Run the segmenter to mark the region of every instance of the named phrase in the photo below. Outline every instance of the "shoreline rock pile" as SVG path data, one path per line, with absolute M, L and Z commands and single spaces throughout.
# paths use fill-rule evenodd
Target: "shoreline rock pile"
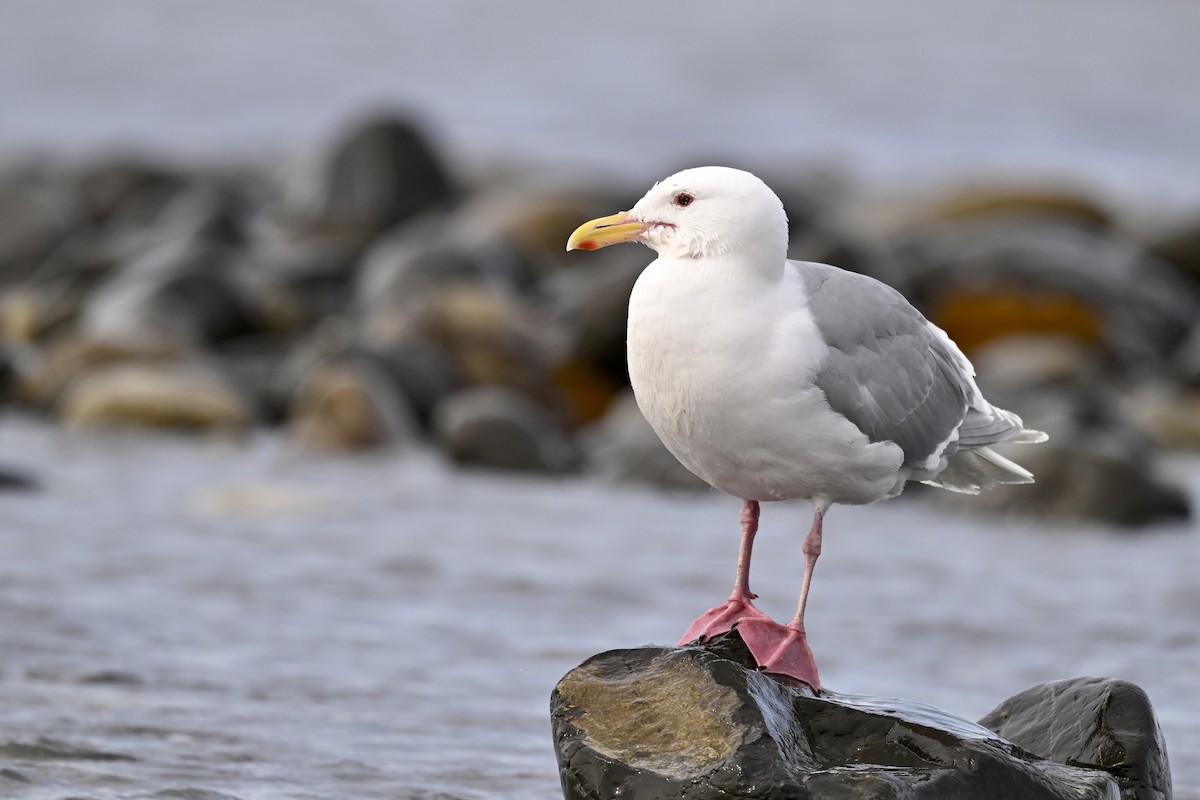
M 686 798 L 764 800 L 813 797 L 934 798 L 977 798 L 1170 800 L 1172 787 L 1164 741 L 1149 700 L 1141 689 L 1127 682 L 1098 678 L 1077 678 L 1038 685 L 1005 701 L 976 724 L 921 703 L 813 691 L 805 685 L 761 674 L 735 631 L 704 644 L 678 648 L 648 646 L 597 654 L 566 674 L 551 695 L 551 723 L 564 797 L 570 800 Z
M 659 444 L 628 397 L 624 360 L 625 305 L 648 254 L 639 248 L 611 248 L 579 261 L 562 246 L 578 222 L 628 206 L 645 187 L 569 186 L 528 174 L 468 182 L 447 166 L 417 125 L 404 117 L 381 115 L 349 127 L 317 158 L 275 172 L 264 167 L 179 168 L 138 158 L 106 157 L 81 165 L 29 159 L 0 172 L 0 398 L 68 425 L 124 424 L 230 433 L 270 424 L 314 448 L 353 449 L 431 441 L 458 464 L 556 474 L 588 471 L 609 479 L 700 489 Z M 1109 210 L 1079 195 L 1049 190 L 979 189 L 939 203 L 894 203 L 887 209 L 854 206 L 833 178 L 813 174 L 765 176 L 790 210 L 793 257 L 824 261 L 877 276 L 901 289 L 969 351 L 989 396 L 1052 434 L 1052 445 L 1019 456 L 1040 478 L 1037 486 L 998 491 L 972 506 L 1133 525 L 1188 516 L 1188 497 L 1156 475 L 1159 453 L 1200 448 L 1200 221 L 1138 242 Z

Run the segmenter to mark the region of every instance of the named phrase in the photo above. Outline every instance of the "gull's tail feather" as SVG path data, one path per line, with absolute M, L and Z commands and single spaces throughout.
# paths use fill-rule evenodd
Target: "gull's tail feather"
M 1034 475 L 1024 468 L 987 447 L 979 447 L 959 451 L 950 457 L 946 468 L 934 478 L 922 482 L 959 493 L 978 494 L 981 490 L 1004 484 L 1025 484 L 1034 482 Z M 1042 439 L 1014 439 L 1009 441 L 1043 441 L 1046 435 L 1041 433 Z

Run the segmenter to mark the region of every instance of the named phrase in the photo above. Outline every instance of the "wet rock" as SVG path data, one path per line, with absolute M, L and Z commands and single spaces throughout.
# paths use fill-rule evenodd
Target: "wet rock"
M 379 367 L 363 359 L 323 363 L 310 370 L 296 391 L 288 427 L 293 438 L 310 447 L 345 450 L 379 446 L 411 438 L 415 427 L 403 397 L 397 388 Z
M 397 116 L 385 115 L 366 120 L 345 131 L 319 166 L 314 183 L 299 189 L 294 202 L 310 226 L 319 230 L 336 231 L 365 241 L 382 231 L 421 212 L 448 204 L 454 195 L 451 179 L 424 133 L 410 120 Z
M 586 456 L 587 470 L 605 480 L 617 483 L 639 483 L 673 490 L 688 491 L 705 491 L 710 488 L 704 481 L 689 471 L 667 450 L 641 413 L 631 392 L 626 392 L 614 402 L 603 419 L 581 430 L 580 437 Z
M 234 431 L 244 429 L 254 421 L 254 413 L 244 396 L 221 371 L 202 363 L 162 361 L 145 363 L 127 362 L 97 366 L 78 376 L 64 391 L 58 406 L 59 416 L 64 422 L 74 425 L 135 425 L 209 431 Z
M 577 470 L 582 460 L 578 448 L 552 415 L 526 397 L 509 389 L 493 386 L 468 389 L 447 397 L 434 410 L 432 423 L 435 440 L 448 455 L 458 463 L 508 470 L 557 474 Z
M 1026 799 L 1109 798 L 1118 796 L 1117 772 L 1127 765 L 1109 758 L 1088 769 L 1014 744 L 984 727 L 923 704 L 825 692 L 816 697 L 807 686 L 785 684 L 755 670 L 751 658 L 735 632 L 704 645 L 684 648 L 646 647 L 600 653 L 565 675 L 551 695 L 552 728 L 564 795 L 569 800 L 608 798 L 778 799 L 821 797 Z M 1087 752 L 1086 742 L 1095 722 L 1094 708 L 1083 703 L 1045 719 L 1045 729 L 1063 739 L 1055 753 Z M 1141 728 L 1130 727 L 1130 739 L 1157 731 L 1151 714 Z M 1136 793 L 1137 781 L 1126 780 L 1127 798 L 1157 796 Z M 1040 744 L 1038 733 L 1025 737 Z
M 1121 790 L 1121 797 L 1130 800 L 1165 800 L 1172 796 L 1172 785 L 1164 739 L 1146 693 L 1134 684 L 1114 679 L 1085 677 L 1040 684 L 1007 699 L 979 722 L 1019 747 L 1056 762 L 1105 771 L 1113 775 Z

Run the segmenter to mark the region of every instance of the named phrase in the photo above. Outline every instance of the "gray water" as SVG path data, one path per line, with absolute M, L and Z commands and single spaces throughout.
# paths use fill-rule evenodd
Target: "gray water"
M 534 0 L 499 3 L 360 1 L 347 5 L 301 0 L 221 0 L 167 4 L 152 0 L 7 0 L 0 9 L 0 147 L 83 153 L 107 147 L 214 156 L 312 147 L 350 117 L 376 105 L 409 109 L 426 120 L 456 167 L 495 155 L 543 166 L 614 170 L 643 186 L 677 165 L 719 160 L 780 169 L 830 160 L 870 182 L 911 190 L 941 179 L 984 172 L 1052 176 L 1156 206 L 1200 206 L 1200 4 L 1179 0 L 1014 0 L 924 0 L 833 3 L 816 0 L 766 0 L 734 6 L 719 0 L 667 3 L 613 0 L 602 6 Z
M 43 481 L 39 493 L 0 495 L 4 555 L 0 572 L 0 796 L 19 798 L 209 798 L 200 790 L 243 798 L 553 798 L 559 795 L 548 722 L 548 694 L 559 677 L 584 658 L 608 648 L 675 642 L 692 617 L 727 595 L 736 549 L 738 503 L 715 494 L 684 498 L 575 480 L 520 479 L 452 471 L 424 451 L 344 458 L 308 455 L 269 435 L 240 444 L 132 434 L 71 433 L 10 417 L 0 427 L 0 454 Z M 809 611 L 811 638 L 826 683 L 833 691 L 912 699 L 976 720 L 1002 699 L 1035 683 L 1078 675 L 1106 675 L 1132 680 L 1147 690 L 1161 718 L 1178 787 L 1200 788 L 1200 582 L 1200 542 L 1193 531 L 1169 527 L 1131 536 L 1101 529 L 997 523 L 940 513 L 927 497 L 832 511 Z M 786 618 L 795 600 L 808 509 L 799 502 L 765 507 L 753 582 L 766 612 Z M 1178 465 L 1195 480 L 1200 472 L 1195 463 Z

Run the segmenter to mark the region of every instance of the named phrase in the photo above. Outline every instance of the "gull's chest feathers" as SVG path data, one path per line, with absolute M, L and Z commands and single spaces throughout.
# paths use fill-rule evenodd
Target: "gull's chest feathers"
M 658 260 L 644 271 L 631 295 L 628 340 L 630 377 L 640 409 L 669 450 L 688 468 L 718 488 L 748 497 L 751 489 L 743 481 L 776 482 L 784 460 L 804 447 L 796 438 L 796 424 L 813 398 L 804 386 L 823 354 L 798 289 L 745 278 L 730 269 L 714 270 L 699 262 Z M 791 303 L 791 313 L 780 314 L 781 303 Z M 803 347 L 810 339 L 805 327 L 811 328 L 811 347 Z
M 723 415 L 738 386 L 749 378 L 755 352 L 761 353 L 769 333 L 761 326 L 752 325 L 754 300 L 734 282 L 719 276 L 702 276 L 687 263 L 658 261 L 644 271 L 631 295 L 628 340 L 631 379 L 641 407 L 660 434 L 687 433 L 700 421 L 713 422 L 715 416 Z

